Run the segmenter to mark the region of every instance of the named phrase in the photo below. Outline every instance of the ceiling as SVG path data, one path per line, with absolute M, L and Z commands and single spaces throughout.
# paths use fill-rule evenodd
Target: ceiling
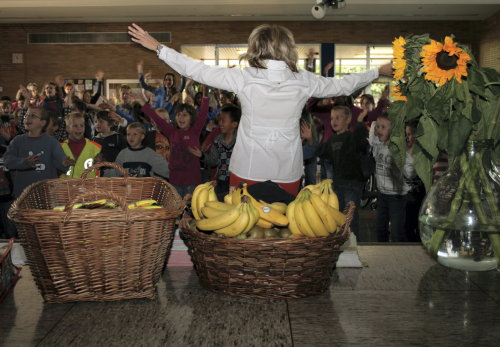
M 149 0 L 0 0 L 0 23 L 69 23 L 127 22 L 202 21 L 315 21 L 311 14 L 311 8 L 317 0 Z M 346 0 L 346 7 L 339 9 L 329 9 L 323 21 L 434 21 L 455 20 L 462 21 L 483 20 L 500 11 L 500 0 L 408 0 L 404 1 L 388 0 Z

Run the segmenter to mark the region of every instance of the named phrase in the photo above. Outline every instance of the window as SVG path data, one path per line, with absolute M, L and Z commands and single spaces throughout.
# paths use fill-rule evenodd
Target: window
M 393 50 L 391 45 L 372 45 L 368 44 L 358 45 L 349 45 L 339 44 L 335 46 L 335 76 L 339 78 L 349 74 L 363 72 L 372 69 L 389 62 L 393 57 Z M 365 88 L 364 93 L 372 94 L 377 101 L 383 89 L 391 82 L 391 78 L 385 77 L 381 77 Z

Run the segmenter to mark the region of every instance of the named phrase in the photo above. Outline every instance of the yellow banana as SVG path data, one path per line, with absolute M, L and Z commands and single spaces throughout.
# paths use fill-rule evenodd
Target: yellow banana
M 271 208 L 272 208 L 276 210 L 282 214 L 286 214 L 287 206 L 287 204 L 280 202 L 276 202 L 269 204 Z
M 238 205 L 240 202 L 241 204 L 242 190 L 241 188 L 236 188 L 232 193 L 232 204 L 234 205 Z
M 269 229 L 273 227 L 273 224 L 261 218 L 260 219 L 260 214 L 259 214 L 259 218 L 256 224 L 258 226 L 267 229 Z M 258 210 L 254 207 L 256 209 L 257 213 L 259 213 Z
M 260 218 L 275 225 L 280 226 L 288 226 L 288 221 L 287 217 L 276 210 L 272 208 L 267 204 L 263 204 L 258 201 L 249 194 L 247 189 L 247 185 L 245 183 L 241 189 L 240 197 L 244 195 L 249 197 L 251 202 L 254 206 L 259 212 Z M 234 202 L 234 194 L 233 196 L 233 204 Z
M 287 207 L 286 215 L 289 221 L 288 229 L 291 231 L 293 235 L 303 235 L 300 231 L 298 227 L 295 219 L 294 212 L 296 201 L 292 201 Z
M 215 187 L 211 184 L 208 189 L 208 200 L 206 201 L 218 201 L 217 195 L 216 195 L 215 191 Z
M 302 188 L 302 190 L 306 190 L 306 189 L 312 192 L 312 193 L 319 194 L 321 193 L 320 189 L 320 185 L 321 183 L 314 185 L 311 184 L 306 186 Z
M 302 203 L 302 208 L 307 221 L 313 232 L 317 236 L 328 236 L 329 232 L 311 203 L 309 197 L 308 198 L 307 194 Z M 313 193 L 309 193 L 308 195 L 313 195 Z
M 312 194 L 310 198 L 311 203 L 315 209 L 329 233 L 334 233 L 337 229 L 337 225 L 333 216 L 333 212 L 330 209 L 332 208 L 328 204 L 324 203 L 322 199 L 318 195 Z
M 346 220 L 346 216 L 341 212 L 338 209 L 332 208 L 332 214 L 335 221 L 339 228 L 343 225 L 344 225 Z
M 221 214 L 225 213 L 228 210 L 222 210 L 207 206 L 206 204 L 205 206 L 201 208 L 202 214 L 205 218 L 212 218 Z
M 271 207 L 267 204 L 263 204 L 252 198 L 251 197 L 252 204 L 259 210 L 260 217 L 266 221 L 278 226 L 283 226 L 283 227 L 288 225 L 288 221 L 287 217 Z
M 229 210 L 233 208 L 234 206 L 230 204 L 222 203 L 224 202 L 214 201 L 207 201 L 205 204 L 206 207 L 210 207 L 221 210 Z
M 230 237 L 234 237 L 240 234 L 245 230 L 247 226 L 249 221 L 250 215 L 245 209 L 245 204 L 241 204 L 234 208 L 238 211 L 238 215 L 237 219 L 228 225 L 222 228 L 214 229 L 215 233 Z
M 332 190 L 332 194 L 329 195 L 329 200 L 328 204 L 333 208 L 337 210 L 339 210 L 339 201 L 337 196 Z
M 232 193 L 229 193 L 225 195 L 224 198 L 224 203 L 231 205 L 232 203 Z
M 302 198 L 297 201 L 296 202 L 294 210 L 294 214 L 297 225 L 301 233 L 309 237 L 317 237 L 308 223 L 302 206 Z
M 248 213 L 250 218 L 249 217 L 249 221 L 247 225 L 243 231 L 243 233 L 247 233 L 255 226 L 257 221 L 258 221 L 259 217 L 258 211 L 255 208 L 251 203 L 245 203 L 246 213 Z
M 201 210 L 204 206 L 206 202 L 208 199 L 209 191 L 208 187 L 201 189 L 197 196 L 196 203 L 196 210 L 198 214 L 200 217 L 201 219 L 203 216 Z
M 200 192 L 208 187 L 209 184 L 212 184 L 209 182 L 205 182 L 207 183 L 200 184 L 194 189 L 191 201 L 191 209 L 195 220 L 199 220 L 203 217 L 200 213 L 200 208 L 198 207 L 199 203 L 198 203 Z
M 196 226 L 201 230 L 217 230 L 228 226 L 234 223 L 238 218 L 240 214 L 240 209 L 237 205 L 231 210 L 227 211 L 217 216 L 211 218 L 196 220 Z

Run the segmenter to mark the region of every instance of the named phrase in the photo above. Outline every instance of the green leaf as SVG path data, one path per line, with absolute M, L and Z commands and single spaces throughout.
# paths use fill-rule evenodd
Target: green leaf
M 464 117 L 457 116 L 450 120 L 449 128 L 448 145 L 447 147 L 449 156 L 454 157 L 461 153 L 468 139 L 472 129 L 472 122 L 468 119 Z
M 448 118 L 449 106 L 449 99 L 447 95 L 447 90 L 442 88 L 438 89 L 425 106 L 427 111 L 439 125 L 443 120 Z
M 437 147 L 438 139 L 438 127 L 436 123 L 431 118 L 427 116 L 422 116 L 419 121 L 418 128 L 422 129 L 419 133 L 423 134 L 417 138 L 417 141 L 422 148 L 431 158 L 433 160 L 437 157 L 438 153 L 438 145 Z
M 414 151 L 412 155 L 414 160 L 414 167 L 417 174 L 424 184 L 426 191 L 430 191 L 429 190 L 432 184 L 432 166 L 434 162 L 430 157 L 426 155 L 424 151 L 420 148 L 418 142 L 414 148 Z
M 395 136 L 391 134 L 390 141 L 388 146 L 394 161 L 397 167 L 403 172 L 404 165 L 406 160 L 406 142 L 405 137 L 399 136 Z
M 405 122 L 419 118 L 422 113 L 423 107 L 423 101 L 417 97 L 409 96 L 405 106 L 405 113 L 406 115 L 404 119 Z
M 448 142 L 449 126 L 449 122 L 448 120 L 442 123 L 441 123 L 438 129 L 438 139 L 437 146 L 439 150 L 447 151 Z
M 457 100 L 463 102 L 466 100 L 466 91 L 463 83 L 455 83 L 454 88 L 455 93 L 454 93 Z

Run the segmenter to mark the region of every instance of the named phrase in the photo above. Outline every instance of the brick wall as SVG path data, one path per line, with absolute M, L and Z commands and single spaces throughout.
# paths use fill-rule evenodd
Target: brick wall
M 480 31 L 481 34 L 479 40 L 479 53 L 480 51 L 479 62 L 480 66 L 492 68 L 500 70 L 500 12 L 497 12 L 496 14 L 483 22 Z
M 103 24 L 92 24 L 0 24 L 0 36 L 2 40 L 2 48 L 0 52 L 0 86 L 4 88 L 0 95 L 8 95 L 14 97 L 19 83 L 34 81 L 40 84 L 52 79 L 57 74 L 73 78 L 92 78 L 98 69 L 104 70 L 107 78 L 136 78 L 135 65 L 139 59 L 144 59 L 147 71 L 151 70 L 154 77 L 162 76 L 169 68 L 159 61 L 154 54 L 135 45 L 125 44 L 91 45 L 26 45 L 27 32 L 125 32 L 128 23 L 119 23 Z M 393 38 L 400 35 L 430 33 L 433 38 L 440 39 L 452 32 L 460 42 L 470 44 L 476 57 L 481 57 L 481 62 L 491 67 L 490 55 L 499 49 L 498 16 L 493 20 L 482 22 L 413 22 L 323 22 L 319 21 L 303 22 L 279 22 L 294 32 L 297 43 L 314 43 L 327 42 L 356 44 L 361 43 L 390 44 Z M 144 27 L 150 31 L 170 31 L 172 35 L 171 47 L 178 49 L 182 44 L 223 43 L 245 43 L 252 29 L 261 22 L 170 22 L 168 23 L 145 23 Z M 24 62 L 20 64 L 12 64 L 12 53 L 23 53 Z M 478 26 L 483 30 L 477 31 Z

